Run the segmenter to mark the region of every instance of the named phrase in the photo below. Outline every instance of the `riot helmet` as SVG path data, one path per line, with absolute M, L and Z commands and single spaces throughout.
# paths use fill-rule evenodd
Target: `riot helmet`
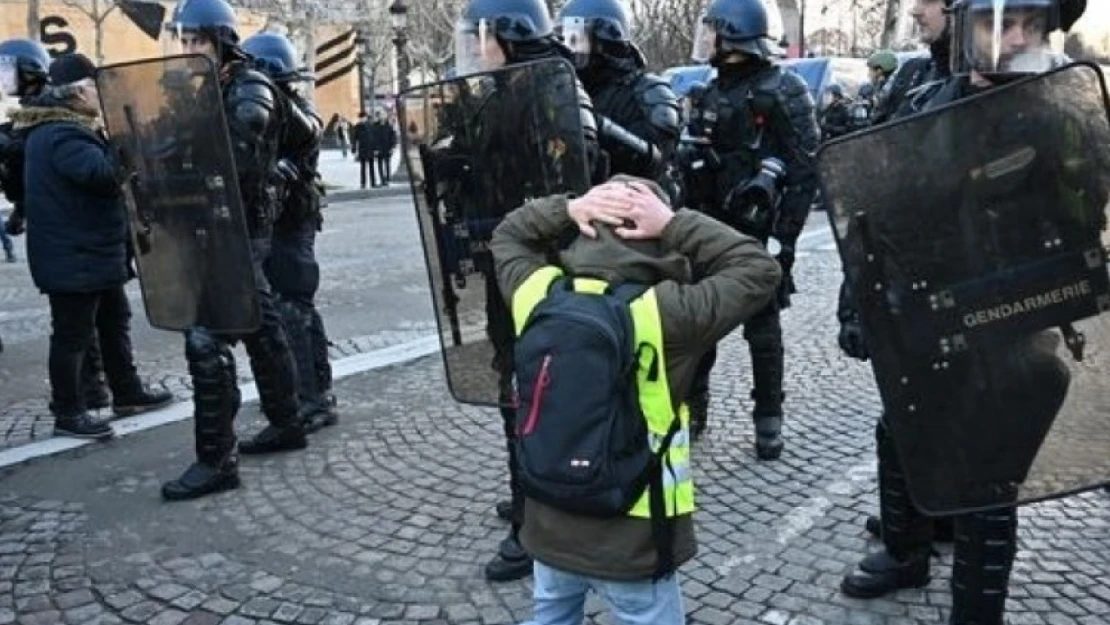
M 1057 58 L 1050 46 L 1049 34 L 1061 28 L 1060 0 L 955 0 L 952 7 L 953 17 L 953 72 L 959 76 L 974 72 L 996 82 L 1045 71 L 1053 67 Z
M 455 51 L 456 71 L 460 75 L 493 70 L 510 63 L 527 61 L 549 56 L 555 43 L 553 23 L 544 0 L 470 0 L 456 24 L 455 33 Z
M 246 39 L 242 44 L 242 49 L 251 59 L 256 69 L 264 73 L 274 81 L 280 83 L 287 83 L 306 79 L 306 75 L 297 66 L 297 52 L 291 41 L 284 35 L 273 32 L 260 32 Z
M 576 67 L 582 69 L 588 66 L 592 58 L 608 58 L 615 61 L 632 58 L 641 68 L 644 64 L 642 55 L 631 41 L 632 18 L 622 0 L 570 0 L 559 13 L 556 26 L 563 43 L 573 54 Z
M 176 5 L 170 21 L 166 25 L 166 30 L 177 47 L 176 53 L 205 53 L 218 65 L 232 60 L 245 58 L 239 46 L 237 18 L 234 10 L 226 0 L 182 0 Z
M 781 53 L 776 42 L 783 38 L 781 15 L 776 6 L 768 7 L 765 0 L 713 0 L 699 20 L 694 40 L 693 60 L 719 65 L 735 53 L 740 53 L 765 61 Z
M 29 39 L 18 38 L 0 42 L 0 87 L 5 95 L 22 97 L 37 94 L 47 82 L 51 58 L 45 47 L 39 42 Z

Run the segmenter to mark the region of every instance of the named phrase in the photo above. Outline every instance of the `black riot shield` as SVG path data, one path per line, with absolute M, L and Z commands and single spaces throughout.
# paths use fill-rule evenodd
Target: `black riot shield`
M 1110 482 L 1110 314 L 1110 293 L 1105 250 L 1110 167 L 1110 126 L 1105 85 L 1097 65 L 1076 64 L 975 95 L 904 120 L 828 144 L 818 159 L 840 253 L 860 312 L 887 420 L 915 501 L 924 512 L 937 515 L 996 508 L 1067 495 Z
M 105 125 L 114 146 L 131 175 L 123 190 L 131 221 L 132 238 L 147 315 L 152 326 L 173 331 L 199 325 L 218 333 L 245 333 L 257 328 L 261 320 L 246 222 L 215 68 L 207 58 L 200 56 L 175 56 L 101 67 L 96 78 Z
M 589 187 L 588 164 L 573 67 L 563 60 L 544 60 L 417 87 L 399 95 L 405 155 L 411 179 L 418 222 L 427 264 L 450 391 L 459 402 L 482 405 L 507 405 L 511 398 L 511 347 L 514 334 L 510 311 L 497 286 L 489 244 L 493 231 L 503 216 L 531 199 L 564 192 L 584 193 Z

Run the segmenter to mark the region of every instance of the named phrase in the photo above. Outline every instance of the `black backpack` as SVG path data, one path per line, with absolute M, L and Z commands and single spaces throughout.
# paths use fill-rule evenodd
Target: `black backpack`
M 625 516 L 649 486 L 651 511 L 660 553 L 660 569 L 670 569 L 672 539 L 663 499 L 662 462 L 681 423 L 677 416 L 656 453 L 651 450 L 646 420 L 640 406 L 636 377 L 644 356 L 649 375 L 657 375 L 661 360 L 648 344 L 637 345 L 629 305 L 647 291 L 647 286 L 631 284 L 609 285 L 599 294 L 575 291 L 570 276 L 556 279 L 526 321 L 513 349 L 518 397 L 516 455 L 520 482 L 524 495 L 558 509 L 590 517 L 609 518 Z

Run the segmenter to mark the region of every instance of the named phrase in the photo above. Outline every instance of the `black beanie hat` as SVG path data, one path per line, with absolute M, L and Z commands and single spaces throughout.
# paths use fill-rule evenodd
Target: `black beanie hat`
M 50 83 L 55 86 L 61 86 L 77 82 L 83 79 L 95 77 L 96 66 L 84 55 L 80 53 L 72 53 L 59 56 L 51 63 L 48 74 Z

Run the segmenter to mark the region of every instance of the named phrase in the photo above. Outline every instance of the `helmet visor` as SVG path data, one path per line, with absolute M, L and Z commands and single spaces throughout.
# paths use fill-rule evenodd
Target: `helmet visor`
M 591 44 L 586 21 L 583 17 L 564 17 L 559 26 L 561 38 L 564 44 L 574 56 L 576 67 L 584 68 L 588 63 L 591 52 Z
M 458 76 L 489 71 L 500 68 L 504 65 L 505 59 L 488 20 L 482 18 L 476 22 L 469 20 L 463 19 L 456 22 L 455 35 L 455 49 L 456 71 Z
M 0 55 L 0 93 L 7 96 L 14 96 L 18 94 L 18 61 L 17 57 L 8 55 Z
M 982 74 L 1027 74 L 1044 72 L 1052 68 L 1054 56 L 1048 37 L 1052 15 L 1049 8 L 1033 6 L 1011 6 L 1007 0 L 995 0 L 988 8 L 969 10 L 961 21 L 957 34 L 959 45 L 962 49 L 958 60 L 963 69 L 975 71 Z
M 717 29 L 711 24 L 703 20 L 698 23 L 695 33 L 691 55 L 691 59 L 700 63 L 708 62 L 712 57 L 715 51 L 717 38 Z

